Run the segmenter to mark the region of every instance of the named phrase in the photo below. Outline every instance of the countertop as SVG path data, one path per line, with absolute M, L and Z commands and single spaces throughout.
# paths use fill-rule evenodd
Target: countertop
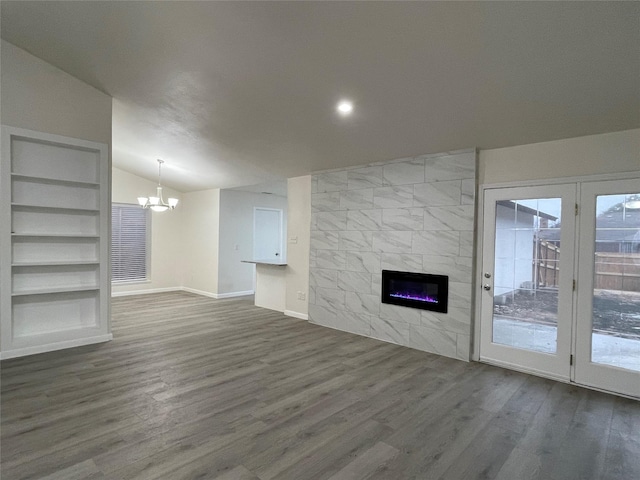
M 278 260 L 263 260 L 257 259 L 259 260 L 241 260 L 242 263 L 251 263 L 259 265 L 283 266 L 287 265 L 286 261 Z

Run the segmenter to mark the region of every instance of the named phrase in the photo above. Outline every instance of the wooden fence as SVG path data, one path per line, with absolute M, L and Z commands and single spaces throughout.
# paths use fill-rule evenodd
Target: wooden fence
M 538 287 L 557 287 L 559 278 L 559 269 L 560 247 L 551 242 L 539 239 L 534 239 L 533 265 L 535 282 Z
M 640 292 L 640 253 L 620 253 L 598 252 L 595 256 L 595 288 L 600 289 L 626 291 Z M 551 242 L 539 239 L 534 241 L 533 272 L 537 287 L 558 287 L 560 247 Z
M 640 292 L 640 254 L 636 253 L 604 253 L 596 253 L 595 288 L 600 289 L 628 291 Z

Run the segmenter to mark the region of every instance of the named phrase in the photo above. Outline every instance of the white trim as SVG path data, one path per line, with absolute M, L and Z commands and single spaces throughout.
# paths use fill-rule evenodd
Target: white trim
M 216 299 L 220 299 L 238 297 L 253 295 L 254 291 L 253 290 L 232 292 L 218 294 L 187 287 L 167 287 L 165 288 L 161 288 L 137 290 L 122 292 L 112 292 L 111 298 L 116 297 L 151 294 L 182 291 L 196 294 Z
M 255 294 L 253 290 L 233 292 L 219 294 L 200 290 L 187 287 L 180 287 L 179 290 L 187 292 L 205 296 L 216 299 L 220 299 L 236 297 L 247 296 Z
M 640 171 L 635 170 L 626 172 L 606 174 L 586 175 L 581 176 L 561 177 L 545 179 L 538 179 L 522 181 L 515 181 L 490 184 L 483 184 L 478 188 L 482 191 L 488 189 L 511 187 L 534 186 L 551 185 L 567 183 L 580 183 L 613 180 L 619 180 L 640 177 Z
M 107 334 L 91 337 L 82 338 L 54 343 L 5 351 L 0 352 L 0 360 L 2 360 L 30 355 L 54 351 L 65 349 L 110 341 L 114 338 L 112 334 Z
M 0 177 L 0 224 L 3 228 L 0 232 L 0 344 L 0 350 L 11 348 L 12 336 L 12 300 L 11 296 L 12 286 L 12 254 L 11 237 L 9 227 L 12 223 L 11 198 L 11 136 L 16 130 L 2 125 L 1 134 Z
M 120 292 L 116 292 L 112 291 L 111 296 L 112 298 L 117 297 L 148 294 L 161 293 L 178 291 L 182 291 L 184 289 L 181 287 L 168 287 L 164 288 L 158 288 L 152 289 L 136 290 Z
M 195 289 L 187 287 L 181 287 L 180 290 L 183 291 L 200 295 L 216 299 L 218 298 L 218 294 L 217 294 L 210 292 Z
M 91 151 L 96 151 L 101 150 L 95 146 L 97 145 L 106 146 L 107 144 L 103 142 L 98 142 L 82 139 L 75 137 L 52 134 L 13 126 L 6 124 L 1 124 L 11 136 L 15 136 L 30 140 L 34 138 L 56 146 L 67 147 L 70 145 L 81 147 Z
M 153 280 L 147 279 L 143 280 L 138 280 L 116 281 L 111 281 L 111 283 L 112 287 L 125 286 L 140 285 L 147 284 L 151 284 Z
M 254 290 L 249 290 L 247 291 L 242 291 L 232 292 L 217 294 L 213 294 L 215 298 L 220 299 L 238 297 L 253 295 L 254 295 Z
M 307 320 L 309 319 L 308 314 L 306 314 L 290 310 L 284 310 L 285 315 L 303 320 Z
M 475 257 L 475 263 L 473 271 L 473 279 L 472 288 L 476 289 L 482 285 L 482 272 L 483 260 L 482 256 L 483 248 L 484 224 L 484 189 L 479 186 L 476 202 L 476 229 L 474 233 L 476 242 Z M 470 357 L 470 361 L 480 361 L 480 341 L 481 327 L 480 323 L 482 308 L 481 299 L 478 294 L 473 297 L 474 306 L 472 351 Z M 478 279 L 478 284 L 475 279 Z

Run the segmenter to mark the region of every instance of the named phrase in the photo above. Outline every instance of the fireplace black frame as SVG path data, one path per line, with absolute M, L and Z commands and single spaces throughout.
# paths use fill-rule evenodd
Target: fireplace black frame
M 409 272 L 382 270 L 382 292 L 381 299 L 382 303 L 398 305 L 443 313 L 447 313 L 448 309 L 448 276 L 444 275 L 439 275 Z M 389 290 L 390 286 L 392 280 L 414 281 L 422 283 L 426 282 L 436 284 L 438 288 L 438 302 L 434 303 L 402 298 L 392 297 Z

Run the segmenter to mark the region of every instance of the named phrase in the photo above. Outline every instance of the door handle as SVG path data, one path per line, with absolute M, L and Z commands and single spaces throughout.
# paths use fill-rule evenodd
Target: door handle
M 489 291 L 491 290 L 491 286 L 488 284 L 484 284 L 483 288 L 485 289 L 483 290 Z

